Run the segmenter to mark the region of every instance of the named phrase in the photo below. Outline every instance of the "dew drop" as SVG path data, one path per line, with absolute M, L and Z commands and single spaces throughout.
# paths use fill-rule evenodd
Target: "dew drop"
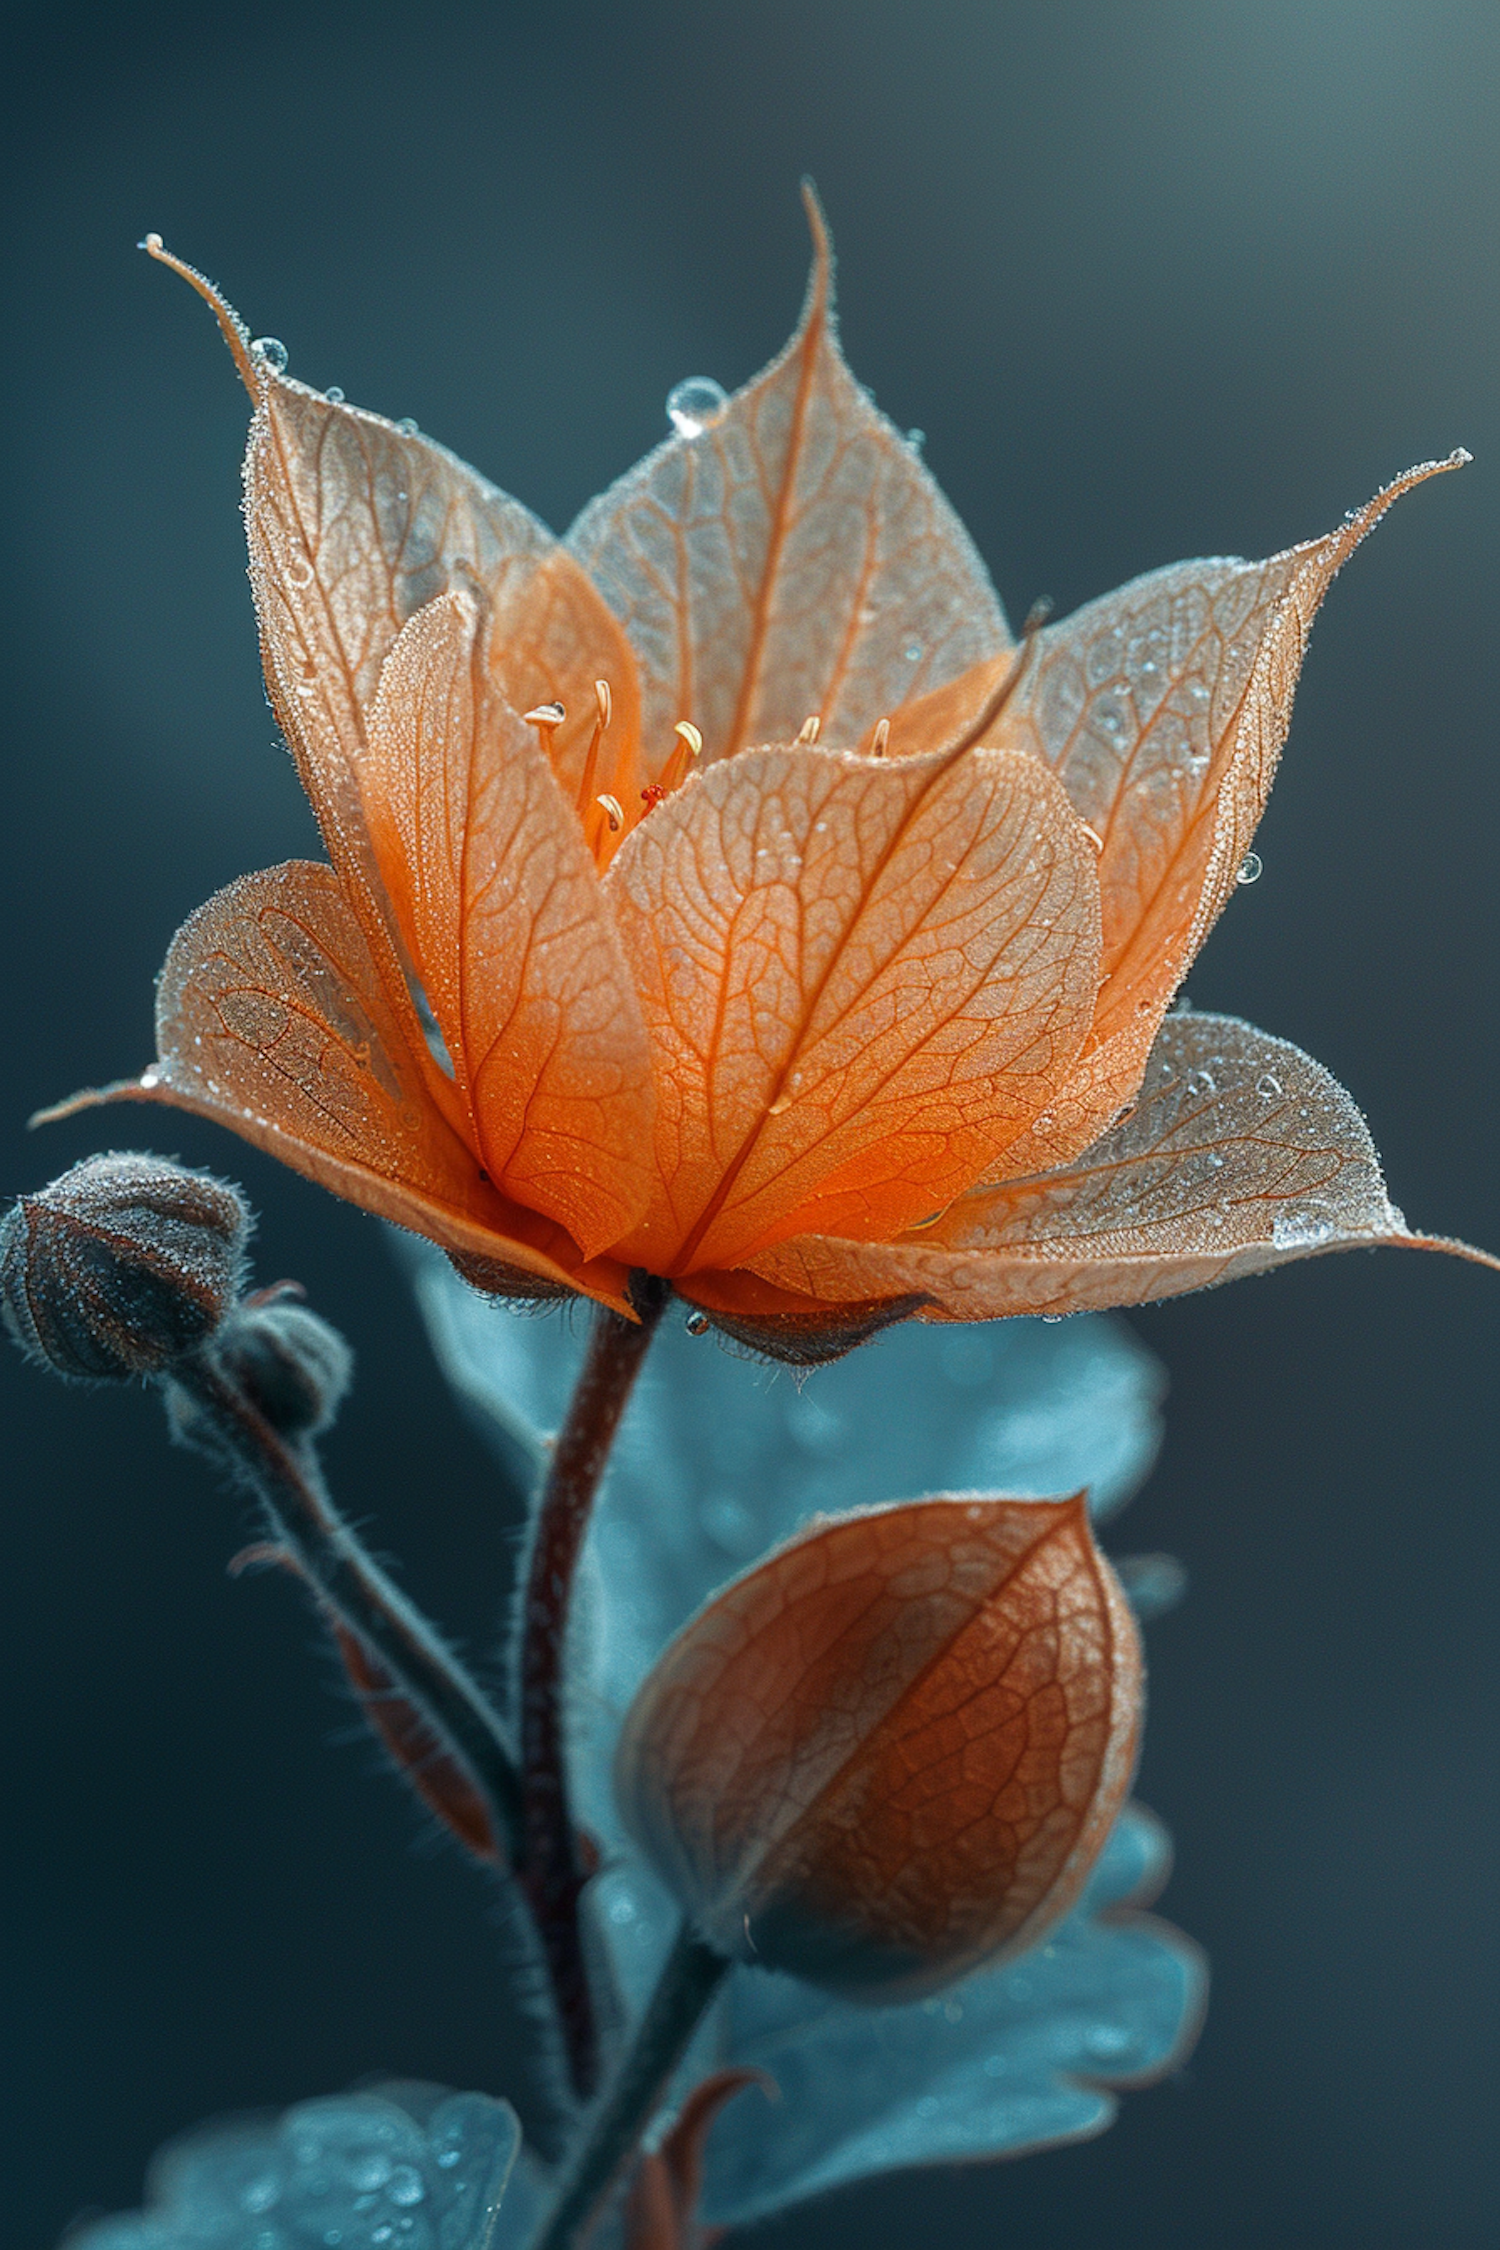
M 905 647 L 902 653 L 905 661 L 910 664 L 918 663 L 922 655 L 922 648 L 920 643 L 910 642 Z
M 1256 852 L 1250 851 L 1244 857 L 1237 872 L 1236 881 L 1241 885 L 1251 884 L 1258 880 L 1263 871 L 1263 861 Z
M 438 2167 L 446 2170 L 451 2169 L 460 2162 L 461 2150 L 450 2147 L 441 2149 L 437 2154 L 435 2160 Z
M 396 426 L 400 433 L 407 436 L 416 436 L 419 432 L 419 426 L 417 420 L 413 417 L 407 416 L 399 419 Z
M 324 395 L 326 401 L 335 404 L 344 403 L 346 395 L 341 386 L 333 385 L 326 389 Z
M 695 1312 L 688 1315 L 684 1325 L 687 1333 L 694 1336 L 700 1336 L 707 1332 L 711 1324 L 707 1315 L 701 1312 Z
M 728 402 L 728 395 L 717 381 L 709 377 L 697 376 L 680 381 L 668 394 L 665 411 L 675 433 L 686 440 L 695 438 L 721 421 Z
M 289 355 L 285 344 L 278 338 L 266 336 L 254 340 L 249 348 L 275 375 L 284 373 L 288 364 Z
M 926 442 L 926 432 L 920 428 L 913 427 L 906 432 L 906 442 L 913 452 L 920 454 Z
M 1256 1085 L 1257 1094 L 1263 1099 L 1268 1100 L 1281 1096 L 1284 1090 L 1280 1081 L 1272 1072 L 1260 1075 Z
M 421 2202 L 425 2195 L 425 2187 L 418 2171 L 412 2165 L 398 2165 L 391 2174 L 386 2192 L 390 2200 L 401 2207 L 411 2207 Z

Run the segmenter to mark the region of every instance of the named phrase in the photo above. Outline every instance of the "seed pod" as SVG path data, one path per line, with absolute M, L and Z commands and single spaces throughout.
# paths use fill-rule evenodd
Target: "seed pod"
M 67 1379 L 90 1382 L 158 1376 L 213 1334 L 238 1297 L 252 1218 L 238 1189 L 222 1181 L 151 1156 L 117 1151 L 83 1161 L 35 1196 L 22 1197 L 0 1221 L 0 1311 L 15 1341 L 32 1357 Z
M 1060 1502 L 939 1498 L 875 1509 L 818 1526 L 720 1592 L 663 1653 L 628 1713 L 617 1758 L 616 1789 L 628 1826 L 707 1942 L 729 1955 L 786 1971 L 855 1999 L 881 2002 L 936 1990 L 986 1960 L 1025 1949 L 1072 1904 L 1122 1804 L 1133 1770 L 1142 1694 L 1139 1634 L 1078 1497 Z
M 283 1288 L 256 1295 L 238 1306 L 221 1330 L 216 1346 L 216 1359 L 254 1407 L 283 1438 L 315 1437 L 330 1426 L 349 1387 L 354 1357 L 340 1333 Z

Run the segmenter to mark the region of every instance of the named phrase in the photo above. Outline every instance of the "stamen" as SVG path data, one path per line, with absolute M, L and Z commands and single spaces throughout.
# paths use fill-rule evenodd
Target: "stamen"
M 612 698 L 608 682 L 600 679 L 593 682 L 598 713 L 585 760 L 577 797 L 577 809 L 583 816 L 597 800 L 594 788 L 600 748 L 612 715 Z
M 544 736 L 546 746 L 550 748 L 552 732 L 566 720 L 565 706 L 560 702 L 554 701 L 539 705 L 523 715 L 523 723 L 536 727 Z
M 1096 851 L 1102 854 L 1105 847 L 1103 838 L 1093 826 L 1086 822 L 1079 822 L 1083 832 L 1095 847 Z
M 798 744 L 815 745 L 818 739 L 821 726 L 821 715 L 811 715 L 804 722 L 796 738 Z
M 702 751 L 702 735 L 690 721 L 677 722 L 674 732 L 678 740 L 661 773 L 659 785 L 667 795 L 675 791 L 687 777 Z
M 611 833 L 618 833 L 624 824 L 624 812 L 618 800 L 612 795 L 605 793 L 596 797 L 595 802 L 605 813 Z
M 876 725 L 869 755 L 876 758 L 886 757 L 891 728 L 890 718 L 882 718 Z

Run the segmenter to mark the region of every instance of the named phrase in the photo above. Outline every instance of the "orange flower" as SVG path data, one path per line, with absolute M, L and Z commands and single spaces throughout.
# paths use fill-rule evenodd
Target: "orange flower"
M 1350 1243 L 1410 1242 L 1349 1098 L 1305 1056 L 1234 1021 L 1166 1012 L 1243 865 L 1275 769 L 1310 621 L 1333 574 L 1397 495 L 1451 461 L 1414 468 L 1331 534 L 1260 563 L 1195 562 L 1152 573 L 1016 647 L 973 547 L 917 456 L 852 379 L 834 338 L 824 226 L 810 201 L 816 260 L 802 322 L 780 358 L 730 401 L 696 385 L 669 440 L 555 540 L 528 512 L 419 434 L 293 382 L 201 277 L 255 403 L 245 480 L 252 577 L 270 697 L 320 821 L 332 865 L 293 863 L 231 884 L 178 933 L 160 987 L 157 1066 L 107 1092 L 209 1113 L 352 1200 L 431 1237 L 493 1290 L 573 1290 L 624 1308 L 631 1269 L 655 1272 L 722 1325 L 798 1357 L 841 1347 L 892 1317 L 971 1318 L 1141 1301 Z

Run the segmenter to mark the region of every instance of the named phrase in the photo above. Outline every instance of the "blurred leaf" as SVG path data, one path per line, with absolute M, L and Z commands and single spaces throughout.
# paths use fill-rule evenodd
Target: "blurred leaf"
M 201 2128 L 161 2150 L 150 2167 L 145 2210 L 104 2220 L 70 2239 L 69 2250 L 323 2250 L 331 2243 L 359 2250 L 488 2250 L 519 2141 L 518 2123 L 508 2105 L 479 2094 L 451 2094 L 441 2088 L 398 2081 L 375 2090 L 306 2101 L 277 2117 L 228 2120 Z

